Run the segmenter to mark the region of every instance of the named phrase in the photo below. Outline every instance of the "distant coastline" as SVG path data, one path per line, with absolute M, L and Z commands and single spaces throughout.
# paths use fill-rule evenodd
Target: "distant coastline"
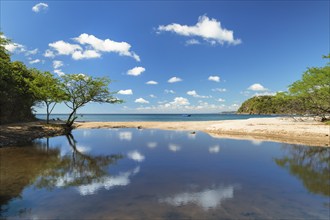
M 263 118 L 283 116 L 284 115 L 251 115 L 247 114 L 225 113 L 204 113 L 198 114 L 190 113 L 176 113 L 168 114 L 154 113 L 148 114 L 144 113 L 132 114 L 122 114 L 118 113 L 106 114 L 89 114 L 79 113 L 76 122 L 87 122 L 113 122 L 124 121 L 129 122 L 136 121 L 160 121 L 164 122 L 169 121 L 175 122 L 176 121 L 211 121 L 234 120 L 240 120 L 252 118 Z M 69 114 L 52 114 L 51 118 L 56 120 L 57 119 L 66 120 L 68 115 Z M 47 115 L 43 114 L 37 114 L 36 117 L 40 119 L 45 119 Z M 190 117 L 185 117 L 186 114 L 190 114 Z

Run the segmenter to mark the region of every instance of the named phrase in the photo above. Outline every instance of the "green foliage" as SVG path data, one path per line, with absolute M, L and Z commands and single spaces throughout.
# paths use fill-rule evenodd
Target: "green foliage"
M 278 93 L 274 96 L 267 95 L 265 96 L 256 96 L 249 99 L 244 102 L 238 110 L 237 112 L 239 113 L 248 114 L 290 114 L 297 113 L 292 110 L 294 105 L 299 105 L 298 103 L 285 93 Z
M 302 76 L 302 79 L 295 82 L 289 86 L 289 91 L 291 96 L 296 99 L 301 100 L 303 109 L 305 113 L 310 114 L 316 115 L 320 116 L 325 119 L 326 115 L 330 115 L 330 67 L 328 63 L 325 67 L 316 68 L 318 67 L 309 68 Z
M 32 107 L 35 103 L 35 100 L 32 93 L 29 88 L 26 80 L 33 81 L 33 76 L 27 67 L 23 63 L 16 61 L 11 63 L 9 52 L 5 49 L 5 45 L 9 43 L 10 41 L 4 38 L 0 32 L 0 98 L 0 124 L 21 121 L 26 121 L 34 119 L 32 112 Z
M 277 113 L 277 110 L 276 105 L 274 105 L 275 100 L 273 96 L 256 96 L 254 97 L 253 97 L 244 102 L 238 110 L 238 113 L 257 114 L 272 114 Z
M 36 69 L 29 69 L 22 63 L 17 61 L 11 62 L 9 53 L 5 48 L 6 44 L 10 43 L 10 40 L 4 38 L 2 33 L 0 33 L 0 120 L 0 124 L 14 122 L 27 121 L 35 119 L 32 113 L 32 106 L 39 104 L 45 104 L 47 112 L 47 124 L 49 120 L 49 116 L 57 103 L 64 101 L 67 106 L 72 110 L 67 122 L 69 129 L 76 118 L 76 113 L 79 108 L 90 102 L 107 103 L 120 103 L 123 101 L 114 98 L 108 88 L 108 86 L 111 81 L 107 78 L 95 78 L 80 74 L 65 75 L 62 79 L 58 79 L 48 72 L 42 72 Z
M 66 95 L 63 89 L 64 87 L 62 83 L 59 79 L 54 77 L 50 72 L 42 72 L 36 69 L 32 69 L 31 71 L 34 77 L 34 81 L 28 81 L 30 89 L 33 93 L 37 102 L 40 102 L 46 106 L 47 118 L 47 123 L 49 123 L 49 116 L 53 110 L 57 103 L 59 103 L 65 100 L 66 99 Z
M 112 95 L 115 94 L 109 91 L 108 86 L 111 81 L 107 78 L 96 78 L 84 75 L 85 74 L 73 74 L 69 75 L 64 75 L 63 77 L 64 87 L 67 97 L 65 104 L 72 110 L 70 114 L 66 123 L 68 127 L 72 127 L 72 125 L 77 117 L 76 118 L 76 113 L 79 108 L 90 102 L 105 103 L 122 103 L 123 101 L 113 97 Z
M 292 114 L 320 116 L 324 121 L 330 114 L 330 68 L 329 63 L 323 67 L 316 67 L 310 68 L 302 75 L 302 79 L 295 82 L 289 86 L 289 92 L 278 93 L 274 96 L 261 96 L 253 97 L 244 102 L 238 110 L 238 113 L 253 114 Z M 329 55 L 323 58 L 329 58 Z

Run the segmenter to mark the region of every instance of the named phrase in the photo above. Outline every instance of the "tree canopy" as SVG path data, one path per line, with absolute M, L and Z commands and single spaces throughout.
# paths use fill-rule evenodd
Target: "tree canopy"
M 56 78 L 49 72 L 42 72 L 36 69 L 32 69 L 31 71 L 34 77 L 34 80 L 29 82 L 30 89 L 33 93 L 37 102 L 39 102 L 43 104 L 45 104 L 47 117 L 46 118 L 47 123 L 49 123 L 49 116 L 53 110 L 57 103 L 64 101 L 67 97 L 63 89 L 63 83 L 59 80 L 61 79 Z
M 66 123 L 67 127 L 71 127 L 77 117 L 76 114 L 78 109 L 90 102 L 105 103 L 122 103 L 123 101 L 116 98 L 111 95 L 116 94 L 109 91 L 108 86 L 111 81 L 107 78 L 100 78 L 88 76 L 84 74 L 72 74 L 63 76 L 64 90 L 66 94 L 67 98 L 65 102 L 64 102 L 71 111 Z
M 0 33 L 0 119 L 0 124 L 16 122 L 36 120 L 33 113 L 33 107 L 42 104 L 46 105 L 47 124 L 49 120 L 49 116 L 53 110 L 56 104 L 65 101 L 65 103 L 71 110 L 66 124 L 70 129 L 76 118 L 77 110 L 81 107 L 90 102 L 107 103 L 122 103 L 122 101 L 112 96 L 114 93 L 109 91 L 108 85 L 112 82 L 107 78 L 96 78 L 83 74 L 77 74 L 65 75 L 61 78 L 55 76 L 49 72 L 43 72 L 36 69 L 28 69 L 22 62 L 16 61 L 12 63 L 9 52 L 5 48 L 5 46 L 11 42 L 6 38 Z
M 22 121 L 28 121 L 34 119 L 34 116 L 32 112 L 32 108 L 35 103 L 33 92 L 29 90 L 28 81 L 33 81 L 34 77 L 29 70 L 23 63 L 18 61 L 12 62 L 10 58 L 10 55 L 4 46 L 10 42 L 8 39 L 4 38 L 2 33 L 0 33 L 0 98 L 0 124 Z
M 325 121 L 330 114 L 330 67 L 328 62 L 324 67 L 316 67 L 308 68 L 306 72 L 304 72 L 301 79 L 291 84 L 288 88 L 288 92 L 284 92 L 278 93 L 274 96 L 255 96 L 245 101 L 238 110 L 238 113 L 257 114 L 292 114 L 307 115 L 320 116 Z M 323 57 L 326 58 L 330 58 L 330 55 Z
M 301 100 L 302 102 L 305 113 L 317 115 L 321 116 L 323 118 L 330 114 L 330 67 L 329 63 L 324 67 L 314 67 L 310 68 L 302 75 L 302 79 L 295 82 L 289 86 L 289 93 L 293 98 Z M 329 56 L 325 57 L 329 59 Z

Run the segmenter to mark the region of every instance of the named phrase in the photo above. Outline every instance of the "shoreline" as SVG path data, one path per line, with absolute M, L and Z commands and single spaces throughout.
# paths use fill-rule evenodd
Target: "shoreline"
M 67 132 L 63 124 L 51 122 L 50 124 L 46 124 L 46 122 L 42 121 L 33 121 L 31 122 L 14 123 L 10 124 L 0 125 L 0 148 L 4 147 L 19 146 L 26 143 L 38 138 L 54 137 L 55 136 L 65 135 Z
M 306 121 L 294 121 L 292 118 L 282 117 L 280 118 L 254 118 L 238 120 L 208 121 L 197 121 L 163 122 L 146 122 L 148 121 L 140 122 L 76 122 L 75 125 L 77 129 L 82 129 L 87 128 L 91 129 L 100 128 L 136 128 L 151 129 L 174 130 L 199 131 L 205 132 L 214 137 L 219 138 L 224 138 L 248 140 L 281 142 L 291 144 L 300 144 L 310 146 L 316 146 L 329 147 L 330 143 L 330 126 L 307 118 Z
M 169 122 L 163 121 L 157 122 L 153 121 L 115 122 L 74 122 L 74 129 L 120 128 L 134 128 L 151 129 L 174 130 L 179 130 L 195 132 L 198 131 L 205 132 L 216 138 L 224 138 L 244 140 L 267 141 L 279 142 L 291 144 L 298 144 L 310 146 L 316 146 L 329 147 L 330 143 L 330 125 L 326 125 L 308 118 L 304 121 L 295 121 L 291 118 L 285 117 L 278 117 L 274 118 L 256 118 L 232 120 L 212 121 L 183 121 Z M 55 123 L 47 124 L 42 121 L 36 121 L 32 122 L 20 123 L 0 125 L 0 147 L 8 147 L 22 144 L 22 143 L 31 141 L 37 138 L 50 137 L 64 135 L 66 132 L 63 126 L 59 123 Z

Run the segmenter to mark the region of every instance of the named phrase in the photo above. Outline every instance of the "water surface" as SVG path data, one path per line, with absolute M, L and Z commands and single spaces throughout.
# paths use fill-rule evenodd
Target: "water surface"
M 0 194 L 1 216 L 7 218 L 64 219 L 191 219 L 329 219 L 329 148 L 308 147 L 299 145 L 291 145 L 269 142 L 232 140 L 211 138 L 208 134 L 200 132 L 193 134 L 185 131 L 144 130 L 130 129 L 82 129 L 73 131 L 73 136 L 63 136 L 46 139 L 40 139 L 23 147 L 4 148 L 0 149 L 1 163 L 1 189 Z
M 229 120 L 233 120 L 253 118 L 273 117 L 277 117 L 280 115 L 250 115 L 228 114 L 190 114 L 189 116 L 184 114 L 77 114 L 77 121 L 91 121 L 104 122 L 129 121 L 127 122 L 134 121 L 206 121 Z M 68 116 L 67 114 L 51 114 L 49 118 L 57 120 L 55 119 L 67 120 Z M 46 114 L 37 114 L 36 117 L 40 119 L 46 119 Z

